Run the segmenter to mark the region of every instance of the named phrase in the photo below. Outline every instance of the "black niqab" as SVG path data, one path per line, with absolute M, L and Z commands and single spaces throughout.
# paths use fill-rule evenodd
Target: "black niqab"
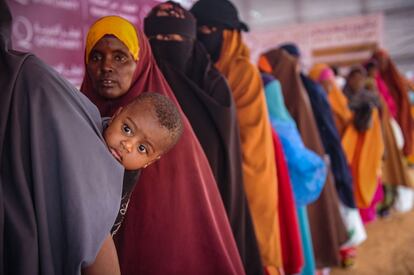
M 197 33 L 197 39 L 203 44 L 210 56 L 213 62 L 217 62 L 220 57 L 223 40 L 223 32 L 225 29 L 238 30 L 247 32 L 249 29 L 247 25 L 239 19 L 238 11 L 234 5 L 229 0 L 200 0 L 194 4 L 190 11 L 194 15 L 197 20 L 197 26 L 203 26 L 214 27 L 217 29 L 209 33 L 205 33 L 199 30 Z
M 189 40 L 181 41 L 166 41 L 154 39 L 150 39 L 150 44 L 155 58 L 158 63 L 165 61 L 172 65 L 181 71 L 186 71 L 188 67 L 192 54 L 193 46 L 194 42 Z
M 196 17 L 197 21 L 197 26 L 202 26 L 204 25 L 218 27 L 226 29 L 234 29 L 242 31 L 249 31 L 249 27 L 243 22 L 239 18 L 238 12 L 236 8 L 230 1 L 226 0 L 198 0 L 193 6 L 190 10 L 192 14 Z
M 223 30 L 221 29 L 217 29 L 216 31 L 206 34 L 207 33 L 198 32 L 197 37 L 197 38 L 203 45 L 209 54 L 211 59 L 213 62 L 217 62 L 220 58 L 221 50 L 223 42 Z

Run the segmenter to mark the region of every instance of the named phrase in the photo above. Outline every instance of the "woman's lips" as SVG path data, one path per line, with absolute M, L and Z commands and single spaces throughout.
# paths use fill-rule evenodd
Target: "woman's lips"
M 114 86 L 116 83 L 117 82 L 111 79 L 104 79 L 100 81 L 101 86 L 106 88 L 110 88 L 114 87 Z

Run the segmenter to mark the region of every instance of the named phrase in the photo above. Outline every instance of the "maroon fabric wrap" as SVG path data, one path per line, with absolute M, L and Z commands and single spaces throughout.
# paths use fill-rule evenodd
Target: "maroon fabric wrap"
M 183 113 L 184 129 L 183 136 L 175 147 L 154 164 L 143 170 L 138 183 L 132 194 L 128 210 L 124 222 L 115 237 L 121 268 L 122 274 L 245 274 L 216 184 L 208 162 L 196 137 L 187 119 Z M 119 107 L 127 104 L 135 97 L 144 92 L 158 92 L 167 96 L 178 104 L 171 89 L 158 68 L 154 59 L 147 39 L 141 30 L 137 30 L 140 49 L 134 80 L 129 92 L 116 100 L 105 100 L 96 95 L 92 89 L 91 81 L 86 73 L 81 89 L 98 107 L 102 116 L 111 116 Z

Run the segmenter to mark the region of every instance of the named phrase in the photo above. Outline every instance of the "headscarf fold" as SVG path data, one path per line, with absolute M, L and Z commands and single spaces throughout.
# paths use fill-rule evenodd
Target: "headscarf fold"
M 245 274 L 215 181 L 207 160 L 187 118 L 183 114 L 184 133 L 175 147 L 155 163 L 143 170 L 136 188 L 133 192 L 124 222 L 115 237 L 122 273 L 129 274 Z M 110 116 L 118 107 L 123 106 L 143 92 L 158 92 L 165 95 L 178 105 L 176 98 L 157 66 L 151 52 L 150 46 L 142 31 L 128 34 L 138 36 L 140 48 L 136 70 L 130 91 L 116 100 L 105 100 L 98 97 L 93 91 L 90 78 L 86 75 L 81 89 L 98 106 L 103 116 Z M 118 25 L 122 29 L 125 25 Z
M 11 17 L 7 6 L 4 1 L 0 0 L 0 85 L 2 89 L 0 96 L 0 245 L 0 274 L 81 274 L 81 269 L 93 263 L 114 222 L 120 202 L 123 169 L 110 154 L 101 135 L 101 120 L 98 111 L 94 105 L 56 72 L 33 55 L 17 52 L 9 48 Z
M 225 30 L 223 34 L 223 42 L 220 59 L 215 65 L 227 79 L 231 88 L 237 111 L 241 137 L 243 161 L 243 173 L 246 193 L 252 216 L 262 258 L 264 265 L 273 270 L 282 266 L 281 257 L 278 215 L 277 207 L 278 203 L 277 182 L 271 128 L 266 108 L 266 103 L 261 79 L 259 73 L 249 59 L 249 51 L 242 41 L 241 32 Z
M 286 106 L 289 112 L 297 124 L 305 146 L 324 158 L 325 154 L 308 96 L 301 82 L 297 58 L 292 57 L 282 49 L 273 49 L 263 54 L 259 60 L 259 66 L 260 70 L 271 74 L 281 82 Z M 346 230 L 340 217 L 338 205 L 338 198 L 332 180 L 332 175 L 328 172 L 327 181 L 319 199 L 308 206 L 309 219 L 312 235 L 316 264 L 318 268 L 338 265 L 340 261 L 338 253 L 341 244 L 345 242 L 347 238 Z
M 89 55 L 93 48 L 96 44 L 103 36 L 108 35 L 113 35 L 122 41 L 129 50 L 133 57 L 136 62 L 138 60 L 139 52 L 139 45 L 137 37 L 133 35 L 135 33 L 135 29 L 133 25 L 128 21 L 118 16 L 108 16 L 98 20 L 94 24 L 94 28 L 90 29 L 87 36 L 86 40 L 85 59 L 85 63 L 88 64 L 88 59 Z
M 253 225 L 244 190 L 240 141 L 240 135 L 237 120 L 236 107 L 230 90 L 225 79 L 213 66 L 206 51 L 197 40 L 191 42 L 191 54 L 187 62 L 186 70 L 169 61 L 169 56 L 173 55 L 179 59 L 185 59 L 179 53 L 173 51 L 174 47 L 181 46 L 185 42 L 175 41 L 158 41 L 154 39 L 151 44 L 154 55 L 160 68 L 173 91 L 178 101 L 194 130 L 208 159 L 220 191 L 238 248 L 247 274 L 262 274 L 263 270 Z M 195 21 L 192 15 L 178 4 L 170 1 L 155 7 L 145 19 L 144 28 L 151 31 L 146 35 L 153 36 L 158 34 L 155 30 L 166 28 L 169 32 L 183 35 L 191 26 L 195 27 Z M 154 20 L 160 10 L 171 15 L 165 17 L 164 23 Z M 181 25 L 171 25 L 177 20 L 182 20 Z M 176 14 L 182 15 L 183 18 L 174 18 Z M 162 42 L 160 45 L 153 42 Z M 188 26 L 183 27 L 184 23 Z

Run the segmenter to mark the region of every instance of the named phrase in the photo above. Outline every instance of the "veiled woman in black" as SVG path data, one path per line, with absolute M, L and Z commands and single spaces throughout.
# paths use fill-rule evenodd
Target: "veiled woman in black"
M 262 274 L 262 266 L 251 219 L 244 191 L 241 163 L 240 139 L 235 107 L 231 92 L 224 77 L 214 68 L 206 50 L 196 39 L 196 22 L 192 14 L 174 2 L 170 1 L 154 7 L 144 21 L 144 30 L 150 41 L 152 50 L 157 62 L 198 138 L 208 159 L 219 188 L 239 251 L 247 274 Z

